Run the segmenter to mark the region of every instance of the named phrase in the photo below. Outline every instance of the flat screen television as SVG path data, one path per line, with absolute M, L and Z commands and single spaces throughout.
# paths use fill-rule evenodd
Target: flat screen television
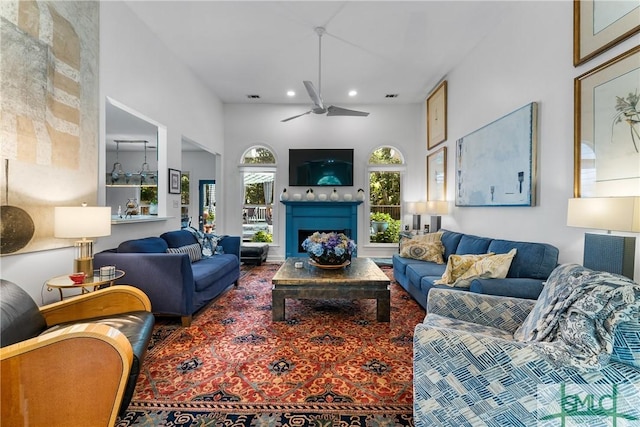
M 289 149 L 289 186 L 353 186 L 353 173 L 354 149 Z

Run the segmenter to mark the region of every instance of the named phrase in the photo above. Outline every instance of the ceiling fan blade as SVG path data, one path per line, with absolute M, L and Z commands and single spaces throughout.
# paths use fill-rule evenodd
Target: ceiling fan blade
M 360 116 L 365 117 L 369 115 L 369 113 L 365 112 L 347 109 L 331 105 L 327 109 L 327 116 Z
M 313 102 L 315 109 L 318 110 L 316 109 L 324 110 L 324 108 L 323 101 L 319 92 L 317 92 L 312 82 L 310 81 L 303 81 L 305 87 L 310 97 Z
M 286 122 L 299 117 L 310 114 L 313 110 L 310 110 L 306 112 L 301 114 L 297 115 L 281 120 L 281 122 Z

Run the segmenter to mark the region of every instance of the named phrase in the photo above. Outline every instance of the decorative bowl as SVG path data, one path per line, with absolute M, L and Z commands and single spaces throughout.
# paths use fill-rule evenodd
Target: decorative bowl
M 76 273 L 69 275 L 69 277 L 75 285 L 76 284 L 83 284 L 84 280 L 86 276 L 84 272 L 80 272 Z

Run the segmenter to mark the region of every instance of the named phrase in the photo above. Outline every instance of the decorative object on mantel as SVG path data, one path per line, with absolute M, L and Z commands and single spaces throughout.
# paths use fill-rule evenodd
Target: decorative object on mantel
M 334 187 L 333 191 L 330 196 L 330 200 L 335 201 L 339 200 L 339 195 L 336 189 Z
M 286 188 L 284 188 L 280 196 L 280 200 L 282 201 L 286 201 L 289 200 L 289 196 Z
M 311 201 L 315 199 L 315 195 L 312 188 L 309 188 L 306 192 L 306 199 Z
M 363 189 L 361 188 L 360 188 L 357 190 L 356 199 L 360 201 L 364 201 L 365 197 L 365 193 Z
M 302 199 L 302 197 L 300 193 L 297 193 L 293 194 L 293 199 L 294 201 L 298 201 Z
M 334 232 L 326 233 L 315 232 L 305 239 L 302 244 L 302 248 L 309 254 L 310 264 L 314 265 L 320 268 L 327 266 L 331 266 L 328 268 L 339 268 L 349 265 L 351 257 L 356 247 L 356 243 L 343 233 L 338 233 Z
M 352 199 L 353 198 L 351 193 L 345 193 L 343 196 L 343 200 L 347 201 L 351 201 Z
M 327 195 L 324 193 L 320 193 L 318 196 L 318 200 L 321 201 L 326 201 L 327 199 Z

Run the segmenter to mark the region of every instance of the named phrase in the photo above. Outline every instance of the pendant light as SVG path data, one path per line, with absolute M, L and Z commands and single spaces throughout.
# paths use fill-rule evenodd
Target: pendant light
M 144 145 L 144 162 L 141 167 L 141 170 L 139 171 L 140 175 L 141 183 L 142 184 L 146 183 L 147 178 L 153 178 L 153 175 L 150 170 L 149 165 L 147 162 L 147 147 L 148 141 L 143 141 Z
M 117 183 L 125 174 L 119 161 L 119 142 L 121 141 L 115 141 L 116 143 L 116 161 L 113 166 L 111 173 L 111 177 L 112 183 Z

